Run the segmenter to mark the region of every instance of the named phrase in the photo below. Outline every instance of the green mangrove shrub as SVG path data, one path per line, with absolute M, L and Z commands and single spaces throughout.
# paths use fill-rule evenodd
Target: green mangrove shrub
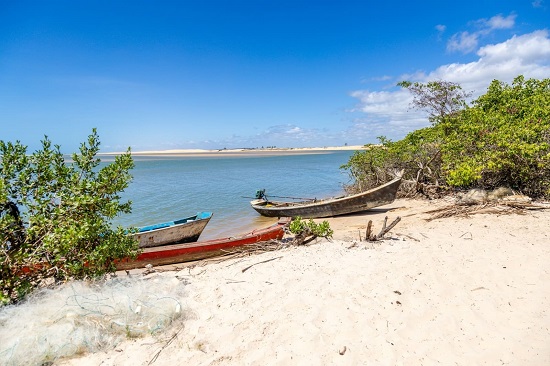
M 320 223 L 316 223 L 311 219 L 308 221 L 303 220 L 300 216 L 296 216 L 298 217 L 293 218 L 289 226 L 290 232 L 295 235 L 294 243 L 299 244 L 305 244 L 319 237 L 327 238 L 328 239 L 332 238 L 333 232 L 334 231 L 330 228 L 330 224 L 326 220 Z
M 492 82 L 486 93 L 467 106 L 462 99 L 469 95 L 461 92 L 457 84 L 433 83 L 424 84 L 404 82 L 399 84 L 414 93 L 425 93 L 416 97 L 417 107 L 425 109 L 432 108 L 429 119 L 433 125 L 411 132 L 401 140 L 393 142 L 383 137 L 379 138 L 380 144 L 367 146 L 365 151 L 356 152 L 342 168 L 348 171 L 352 181 L 347 190 L 352 192 L 370 189 L 390 179 L 389 172 L 404 169 L 404 182 L 401 187 L 400 195 L 426 194 L 433 196 L 435 192 L 442 195 L 450 190 L 477 187 L 492 189 L 503 185 L 535 198 L 550 197 L 550 79 L 537 80 L 533 79 L 526 80 L 520 74 L 510 85 L 496 80 Z M 453 89 L 447 92 L 443 90 L 445 86 Z
M 86 143 L 81 144 L 79 153 L 73 153 L 69 162 L 61 152 L 59 144 L 54 146 L 46 136 L 40 149 L 27 155 L 27 147 L 18 142 L 0 141 L 0 300 L 5 303 L 19 300 L 34 288 L 46 282 L 58 283 L 70 279 L 80 279 L 96 277 L 115 270 L 114 261 L 119 258 L 135 256 L 139 250 L 137 242 L 121 227 L 112 228 L 111 221 L 118 214 L 131 212 L 131 202 L 121 202 L 120 192 L 127 188 L 132 178 L 130 171 L 134 165 L 130 150 L 115 158 L 114 162 L 101 167 L 98 154 L 100 142 L 95 128 Z
M 473 102 L 473 106 L 444 121 L 443 125 L 451 131 L 442 147 L 443 165 L 443 172 L 449 185 L 457 187 L 467 187 L 476 186 L 490 188 L 506 186 L 533 197 L 550 197 L 550 79 L 538 80 L 533 79 L 525 80 L 523 76 L 517 76 L 511 86 L 496 80 L 492 82 L 486 93 Z

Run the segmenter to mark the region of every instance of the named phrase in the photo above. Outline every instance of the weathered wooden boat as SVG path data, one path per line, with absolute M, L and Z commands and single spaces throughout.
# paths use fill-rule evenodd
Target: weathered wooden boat
M 201 234 L 210 220 L 213 214 L 210 212 L 198 212 L 196 215 L 168 222 L 161 223 L 138 228 L 138 232 L 132 234 L 139 242 L 139 246 L 143 248 L 159 246 L 170 244 L 179 243 L 194 242 L 198 240 Z
M 282 239 L 284 235 L 284 228 L 290 222 L 291 218 L 281 218 L 277 223 L 269 227 L 252 231 L 235 237 L 230 237 L 190 243 L 175 244 L 158 247 L 145 248 L 135 259 L 126 259 L 116 262 L 116 267 L 118 270 L 142 268 L 149 264 L 156 266 L 180 263 L 209 258 L 233 252 L 243 248 L 248 245 L 266 241 Z
M 370 190 L 356 194 L 319 200 L 314 200 L 295 202 L 283 202 L 271 201 L 264 196 L 250 202 L 251 206 L 261 215 L 271 217 L 294 217 L 299 216 L 303 218 L 319 218 L 336 216 L 364 211 L 372 208 L 388 204 L 394 201 L 399 187 L 401 183 L 401 176 L 385 184 Z

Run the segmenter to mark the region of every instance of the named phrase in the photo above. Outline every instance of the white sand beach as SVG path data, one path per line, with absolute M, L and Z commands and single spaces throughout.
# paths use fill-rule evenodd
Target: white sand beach
M 529 211 L 525 214 L 479 214 L 468 217 L 453 217 L 427 221 L 427 211 L 446 203 L 442 201 L 398 200 L 391 205 L 361 214 L 328 219 L 335 232 L 333 241 L 319 240 L 314 244 L 212 263 L 147 274 L 152 281 L 168 278 L 177 279 L 185 292 L 183 310 L 185 317 L 162 335 L 126 340 L 110 351 L 84 355 L 55 363 L 61 365 L 416 365 L 550 365 L 550 210 Z M 373 220 L 374 231 L 378 232 L 386 215 L 390 222 L 399 215 L 402 219 L 389 235 L 392 239 L 374 243 L 359 241 L 360 231 L 363 238 L 368 220 Z

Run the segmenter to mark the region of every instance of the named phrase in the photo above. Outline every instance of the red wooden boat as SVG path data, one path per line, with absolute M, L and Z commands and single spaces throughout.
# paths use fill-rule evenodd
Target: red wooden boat
M 149 264 L 156 266 L 179 263 L 203 259 L 217 256 L 225 254 L 235 248 L 270 240 L 281 239 L 284 235 L 284 228 L 292 220 L 289 218 L 280 218 L 277 223 L 267 228 L 255 230 L 251 232 L 234 237 L 230 237 L 210 240 L 179 244 L 175 244 L 156 247 L 144 248 L 143 252 L 138 255 L 136 259 L 125 259 L 117 262 L 115 267 L 119 270 L 124 270 L 138 268 L 142 268 Z

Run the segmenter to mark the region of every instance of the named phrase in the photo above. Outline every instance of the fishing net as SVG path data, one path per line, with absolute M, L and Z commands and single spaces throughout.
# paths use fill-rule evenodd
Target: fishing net
M 185 283 L 174 277 L 155 276 L 135 278 L 115 278 L 101 283 L 79 282 L 72 282 L 54 289 L 43 289 L 30 296 L 25 302 L 17 305 L 0 308 L 0 365 L 38 365 L 50 363 L 60 358 L 88 352 L 112 349 L 125 339 L 157 334 L 183 321 L 182 303 L 184 296 Z

